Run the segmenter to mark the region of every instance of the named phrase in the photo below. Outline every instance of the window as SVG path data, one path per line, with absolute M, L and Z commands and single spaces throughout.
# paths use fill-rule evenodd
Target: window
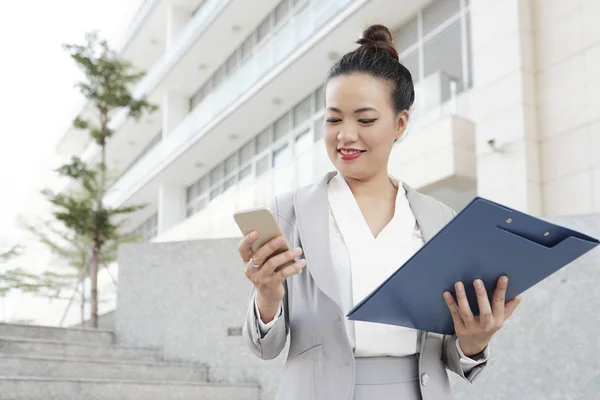
M 268 127 L 259 134 L 256 138 L 256 153 L 258 154 L 262 152 L 267 149 L 270 145 L 272 141 L 271 140 L 271 131 L 270 127 Z
M 259 26 L 257 30 L 257 42 L 261 42 L 265 37 L 267 37 L 271 30 L 271 14 L 269 14 L 263 21 Z
M 255 43 L 255 36 L 253 32 L 243 43 L 241 49 L 241 55 L 242 61 L 244 61 L 250 57 L 252 53 Z
M 237 176 L 233 176 L 225 181 L 224 186 L 224 191 L 226 191 L 234 186 L 237 180 Z
M 314 141 L 318 141 L 319 139 L 323 138 L 323 119 L 320 118 L 314 122 Z
M 241 51 L 237 50 L 228 58 L 227 63 L 227 68 L 228 74 L 230 74 L 237 69 L 240 53 L 240 52 Z
M 223 164 L 219 164 L 218 166 L 213 169 L 210 173 L 210 182 L 211 186 L 213 186 L 218 183 L 222 178 L 223 180 Z
M 418 27 L 417 18 L 415 17 L 397 30 L 393 33 L 394 38 L 394 42 L 396 46 L 398 53 L 401 53 L 417 43 L 418 39 Z
M 238 166 L 238 153 L 236 152 L 225 161 L 224 172 L 224 176 L 228 176 L 236 170 Z
M 290 145 L 286 144 L 279 148 L 274 151 L 273 156 L 273 167 L 276 168 L 281 167 L 289 162 L 292 157 Z
M 240 165 L 243 165 L 242 166 L 251 161 L 253 156 L 254 156 L 254 140 L 251 140 L 242 147 L 240 151 Z
M 298 135 L 295 140 L 294 148 L 294 152 L 295 158 L 311 148 L 313 144 L 312 136 L 311 131 L 307 129 Z
M 285 114 L 285 115 L 275 122 L 274 127 L 274 141 L 276 141 L 281 138 L 285 136 L 290 130 L 290 114 L 289 112 Z
M 460 0 L 438 0 L 433 2 L 423 10 L 423 35 L 426 35 L 432 31 L 442 23 L 460 12 Z
M 311 101 L 312 99 L 310 95 L 309 95 L 297 105 L 293 108 L 293 121 L 294 127 L 298 126 L 305 122 L 310 118 L 311 114 Z
M 270 156 L 268 154 L 256 162 L 256 171 L 255 173 L 257 177 L 259 177 L 270 169 L 270 165 L 269 160 Z
M 275 9 L 274 14 L 275 22 L 275 26 L 277 26 L 282 23 L 287 19 L 289 12 L 289 0 L 284 0 L 279 3 Z
M 459 81 L 459 87 L 462 80 L 462 56 L 461 52 L 455 50 L 461 48 L 461 35 L 460 22 L 458 21 L 437 35 L 424 43 L 424 76 L 426 77 L 436 72 L 440 71 Z
M 418 50 L 414 50 L 400 59 L 400 62 L 408 69 L 411 74 L 413 81 L 413 83 L 417 83 L 420 79 L 419 58 Z
M 222 185 L 218 185 L 211 190 L 210 194 L 210 198 L 211 202 L 213 200 L 217 197 L 222 194 L 223 190 L 223 186 Z
M 324 94 L 325 87 L 326 86 L 322 85 L 315 92 L 315 96 L 316 110 L 320 110 L 325 108 L 325 92 Z

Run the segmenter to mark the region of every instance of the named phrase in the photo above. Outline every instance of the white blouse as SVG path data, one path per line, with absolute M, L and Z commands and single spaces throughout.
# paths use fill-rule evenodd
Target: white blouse
M 330 239 L 330 249 L 332 264 L 340 284 L 342 312 L 346 315 L 352 308 L 410 258 L 425 243 L 401 183 L 397 179 L 398 185 L 394 217 L 378 235 L 374 237 L 347 183 L 341 174 L 337 174 L 328 184 Z M 397 326 L 357 321 L 345 320 L 348 337 L 356 357 L 366 357 L 389 356 L 401 357 L 418 353 L 418 330 Z M 460 348 L 457 338 L 456 345 L 461 357 L 460 362 L 466 374 L 474 366 L 486 362 L 489 356 L 489 346 L 485 350 L 482 359 L 476 360 L 466 357 Z M 261 333 L 263 337 L 275 323 L 282 313 L 282 306 L 274 319 L 265 325 L 260 318 L 260 313 L 256 304 L 255 308 Z

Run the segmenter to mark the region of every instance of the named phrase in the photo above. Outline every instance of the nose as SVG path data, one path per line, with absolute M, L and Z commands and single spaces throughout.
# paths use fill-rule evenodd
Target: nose
M 356 128 L 353 124 L 343 123 L 340 127 L 337 137 L 338 141 L 343 144 L 352 143 L 358 141 L 358 133 Z

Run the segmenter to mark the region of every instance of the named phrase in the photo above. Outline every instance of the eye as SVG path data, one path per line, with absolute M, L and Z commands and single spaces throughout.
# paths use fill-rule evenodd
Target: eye
M 336 118 L 327 118 L 326 121 L 328 123 L 337 123 L 341 121 L 340 119 Z
M 369 124 L 373 123 L 378 119 L 360 119 L 359 122 L 363 124 Z

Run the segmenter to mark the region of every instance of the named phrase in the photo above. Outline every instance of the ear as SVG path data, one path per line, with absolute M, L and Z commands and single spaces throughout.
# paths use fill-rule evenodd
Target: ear
M 402 137 L 408 125 L 409 118 L 409 114 L 408 110 L 404 110 L 397 114 L 396 121 L 396 125 L 395 140 L 397 140 L 401 137 Z

